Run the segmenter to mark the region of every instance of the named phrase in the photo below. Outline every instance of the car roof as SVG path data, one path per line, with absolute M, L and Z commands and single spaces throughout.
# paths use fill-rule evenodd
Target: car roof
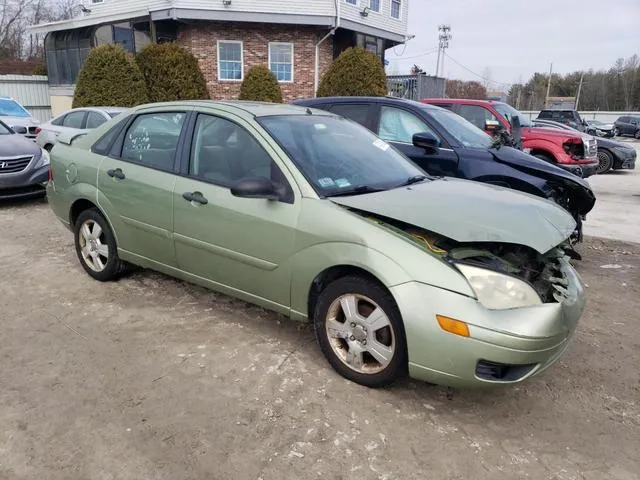
M 308 114 L 308 108 L 301 106 L 290 104 L 282 104 L 266 102 L 235 100 L 194 100 L 190 101 L 182 101 L 155 103 L 141 105 L 132 109 L 134 111 L 138 111 L 159 106 L 168 107 L 208 108 L 210 107 L 221 106 L 230 111 L 236 111 L 236 113 L 241 113 L 248 114 L 254 117 L 262 117 L 278 115 L 303 115 Z M 327 112 L 318 109 L 314 114 L 332 115 Z
M 334 104 L 345 103 L 355 103 L 359 102 L 370 103 L 380 103 L 415 106 L 424 109 L 442 110 L 441 108 L 436 106 L 426 104 L 412 100 L 390 96 L 379 97 L 377 96 L 337 96 L 333 97 L 325 97 L 311 98 L 295 100 L 292 104 L 297 105 L 309 105 L 307 106 L 320 105 L 330 103 Z
M 420 100 L 421 102 L 438 103 L 461 104 L 478 105 L 482 106 L 499 104 L 503 104 L 505 102 L 501 102 L 492 100 L 467 99 L 439 98 L 425 98 Z

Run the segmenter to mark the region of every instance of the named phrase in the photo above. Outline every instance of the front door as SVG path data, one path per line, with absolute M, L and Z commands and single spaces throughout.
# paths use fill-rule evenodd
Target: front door
M 388 142 L 410 158 L 422 169 L 433 176 L 459 176 L 458 167 L 458 155 L 451 149 L 442 147 L 432 151 L 427 151 L 423 148 L 413 146 L 413 135 L 417 133 L 430 132 L 442 141 L 441 136 L 422 119 L 412 112 L 405 109 L 387 105 L 382 105 L 380 111 L 378 129 L 377 133 L 379 137 Z
M 240 119 L 231 120 L 222 116 L 199 114 L 194 126 L 186 176 L 177 179 L 174 189 L 174 237 L 178 264 L 181 269 L 191 274 L 211 281 L 233 293 L 266 300 L 276 309 L 283 311 L 290 305 L 290 285 L 291 259 L 294 250 L 295 230 L 300 209 L 300 201 L 294 201 L 294 194 L 283 174 L 268 152 L 273 152 L 268 145 L 260 143 L 251 132 L 252 128 Z M 249 177 L 265 177 L 280 185 L 287 196 L 280 201 L 234 197 L 229 188 L 238 180 Z
M 176 265 L 173 243 L 171 236 L 173 225 L 173 190 L 176 177 L 174 173 L 179 140 L 186 117 L 186 112 L 161 112 L 140 114 L 130 123 L 121 139 L 114 144 L 109 157 L 104 157 L 100 165 L 98 176 L 99 203 L 112 221 L 120 248 L 139 257 L 170 266 Z

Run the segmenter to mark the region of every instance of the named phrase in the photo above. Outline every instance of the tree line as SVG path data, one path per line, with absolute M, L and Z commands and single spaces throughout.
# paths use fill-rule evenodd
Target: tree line
M 610 69 L 597 71 L 591 70 L 582 72 L 578 71 L 564 75 L 556 74 L 551 74 L 550 97 L 577 97 L 581 78 L 583 83 L 580 91 L 578 109 L 590 111 L 640 111 L 640 58 L 637 54 L 626 59 L 620 57 Z M 544 108 L 549 74 L 535 73 L 526 84 L 518 83 L 511 86 L 508 98 L 509 103 L 519 110 L 538 110 Z

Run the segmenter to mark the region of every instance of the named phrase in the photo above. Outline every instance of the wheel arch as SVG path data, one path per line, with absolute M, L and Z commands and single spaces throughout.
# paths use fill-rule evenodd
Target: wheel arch
M 101 214 L 109 226 L 116 242 L 119 245 L 117 233 L 109 217 L 98 204 L 99 203 L 84 197 L 79 197 L 71 205 L 69 209 L 69 217 L 70 227 L 73 229 L 78 218 L 81 213 L 89 209 L 94 208 Z

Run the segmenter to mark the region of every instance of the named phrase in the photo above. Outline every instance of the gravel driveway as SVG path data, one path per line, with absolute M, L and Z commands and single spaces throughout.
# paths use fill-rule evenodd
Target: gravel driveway
M 0 479 L 103 479 L 392 479 L 586 479 L 629 480 L 640 476 L 640 245 L 590 239 L 580 248 L 586 260 L 577 263 L 589 290 L 588 308 L 572 345 L 561 361 L 541 376 L 519 386 L 495 391 L 456 391 L 406 380 L 390 389 L 372 391 L 343 380 L 332 371 L 319 352 L 309 328 L 229 298 L 143 270 L 113 284 L 94 283 L 82 270 L 73 251 L 71 234 L 57 222 L 44 201 L 0 206 Z

